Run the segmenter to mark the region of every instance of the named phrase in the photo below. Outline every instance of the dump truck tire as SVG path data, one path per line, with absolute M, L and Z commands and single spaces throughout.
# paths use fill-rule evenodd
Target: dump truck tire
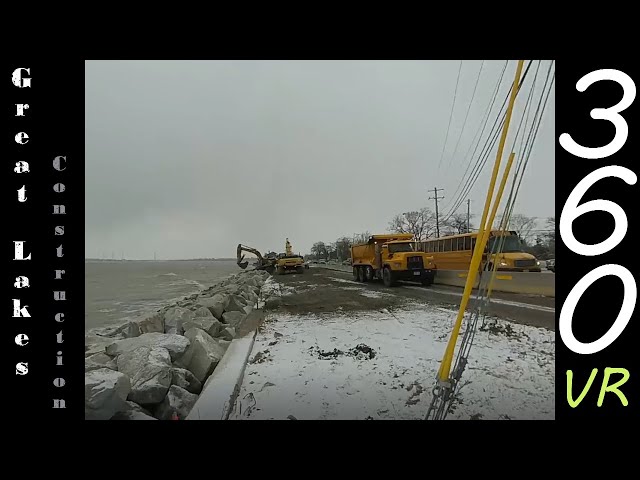
M 383 281 L 385 286 L 388 287 L 392 287 L 394 284 L 392 276 L 392 273 L 389 267 L 384 267 L 383 274 Z
M 373 269 L 371 266 L 367 266 L 365 269 L 365 280 L 368 281 L 373 281 L 375 278 Z
M 354 266 L 352 269 L 353 273 L 353 280 L 355 281 L 359 281 L 358 269 L 359 268 Z

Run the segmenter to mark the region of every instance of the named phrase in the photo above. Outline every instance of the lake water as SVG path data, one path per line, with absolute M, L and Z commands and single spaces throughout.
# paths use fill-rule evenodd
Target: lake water
M 241 272 L 235 261 L 85 261 L 85 330 L 116 323 L 125 318 L 148 312 L 152 313 L 165 305 L 208 287 L 229 276 Z

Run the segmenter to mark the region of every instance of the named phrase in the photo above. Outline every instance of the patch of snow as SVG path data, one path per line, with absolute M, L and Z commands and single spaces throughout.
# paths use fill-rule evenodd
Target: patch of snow
M 360 292 L 360 295 L 365 297 L 372 298 L 382 298 L 391 296 L 392 295 L 386 293 L 374 290 L 364 290 Z
M 333 277 L 329 277 L 327 278 L 334 282 L 343 283 L 360 285 L 359 283 L 351 280 L 349 280 Z
M 230 419 L 286 419 L 292 415 L 298 419 L 424 419 L 430 402 L 435 378 L 456 317 L 457 311 L 411 303 L 400 309 L 345 314 L 295 315 L 274 313 L 269 315 L 257 336 L 234 412 Z M 462 376 L 459 400 L 447 419 L 553 419 L 555 414 L 555 335 L 552 331 L 492 319 L 493 328 L 477 332 L 466 369 Z M 353 352 L 371 347 L 374 357 Z

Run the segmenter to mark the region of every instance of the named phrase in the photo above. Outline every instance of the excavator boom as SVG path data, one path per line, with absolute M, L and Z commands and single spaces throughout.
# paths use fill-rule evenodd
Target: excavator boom
M 240 244 L 238 244 L 237 251 L 237 263 L 240 268 L 246 269 L 249 263 L 248 261 L 244 261 L 245 256 L 242 252 L 246 252 L 254 254 L 258 259 L 258 265 L 256 266 L 256 270 L 261 270 L 268 269 L 273 266 L 274 261 L 271 259 L 265 259 L 262 255 L 257 249 Z

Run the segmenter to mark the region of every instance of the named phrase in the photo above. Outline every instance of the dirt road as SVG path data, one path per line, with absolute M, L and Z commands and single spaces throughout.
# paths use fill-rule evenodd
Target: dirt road
M 294 314 L 314 314 L 328 312 L 375 311 L 401 305 L 410 300 L 436 305 L 459 305 L 463 289 L 439 285 L 425 287 L 407 282 L 392 288 L 388 288 L 377 282 L 363 284 L 353 281 L 352 275 L 344 272 L 313 267 L 302 274 L 292 274 L 272 277 L 288 295 L 285 297 L 275 298 L 267 304 L 267 309 Z M 551 298 L 494 292 L 487 313 L 519 324 L 555 330 L 555 299 Z

